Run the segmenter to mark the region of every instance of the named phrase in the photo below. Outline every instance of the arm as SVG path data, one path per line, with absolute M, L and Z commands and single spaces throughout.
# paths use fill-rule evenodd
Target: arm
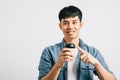
M 51 58 L 56 57 L 56 56 L 51 57 L 53 56 L 51 56 L 51 52 L 49 48 L 45 48 L 43 51 L 40 59 L 40 63 L 38 69 L 39 67 L 39 75 L 38 80 L 50 80 L 48 79 L 52 80 L 56 80 L 53 78 L 57 76 L 57 72 L 59 75 L 59 71 L 61 71 L 57 68 L 56 63 L 54 66 L 53 64 L 53 59 Z M 54 73 L 55 73 L 55 74 L 54 75 Z
M 56 65 L 58 64 L 55 64 L 48 74 L 41 79 L 42 80 L 57 80 L 57 78 L 60 72 L 61 68 Z
M 89 53 L 79 47 L 77 47 L 78 49 L 81 53 L 80 55 L 82 56 L 80 57 L 82 61 L 86 63 L 90 63 L 95 66 L 97 72 L 100 79 L 101 80 L 115 80 L 115 78 L 113 74 L 106 70 L 100 62 L 94 57 Z
M 98 60 L 95 61 L 97 62 L 93 64 L 95 67 L 99 76 L 100 80 L 115 80 L 115 78 L 112 73 L 108 72 L 101 64 Z

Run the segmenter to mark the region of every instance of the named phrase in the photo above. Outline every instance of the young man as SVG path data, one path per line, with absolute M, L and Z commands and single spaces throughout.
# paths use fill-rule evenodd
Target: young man
M 60 29 L 63 33 L 64 34 L 64 38 L 63 38 L 62 42 L 50 46 L 45 48 L 42 53 L 39 66 L 39 75 L 38 79 L 41 80 L 93 80 L 93 74 L 97 75 L 100 80 L 115 80 L 115 78 L 111 71 L 109 69 L 107 65 L 104 60 L 103 56 L 101 54 L 96 48 L 89 46 L 82 41 L 79 36 L 80 31 L 83 27 L 82 17 L 82 13 L 79 8 L 78 8 L 74 6 L 66 6 L 68 7 L 64 7 L 59 13 L 59 18 L 60 22 L 59 25 Z M 71 49 L 64 46 L 69 43 L 74 43 L 78 51 L 76 58 L 75 55 Z M 74 71 L 69 71 L 68 67 L 72 66 L 67 64 L 71 62 L 74 62 L 75 67 L 72 67 L 72 69 L 76 71 L 72 72 Z M 72 74 L 74 75 L 69 75 Z

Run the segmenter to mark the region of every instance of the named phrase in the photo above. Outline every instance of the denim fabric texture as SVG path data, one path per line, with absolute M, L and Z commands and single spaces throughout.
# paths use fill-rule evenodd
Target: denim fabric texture
M 57 61 L 58 59 L 59 54 L 62 49 L 66 46 L 66 44 L 64 40 L 61 41 L 63 42 L 57 43 L 54 45 L 49 46 L 44 49 L 41 55 L 39 66 L 38 65 L 39 73 L 38 80 L 42 80 L 40 79 L 45 76 L 45 75 L 49 73 L 49 72 Z M 83 61 L 80 60 L 80 55 L 77 56 L 76 66 L 77 76 L 77 80 L 92 80 L 94 79 L 93 75 L 96 74 L 94 75 L 98 76 L 97 72 L 94 66 L 88 63 L 88 64 L 83 62 Z M 106 69 L 110 72 L 111 72 L 108 67 L 107 64 L 106 64 L 104 59 L 100 52 L 95 48 L 90 46 L 86 44 L 80 39 L 80 47 L 91 54 L 93 56 L 100 61 L 100 62 L 104 67 Z M 57 80 L 68 80 L 66 79 L 67 75 L 67 62 L 66 62 L 63 68 L 62 68 L 60 72 Z

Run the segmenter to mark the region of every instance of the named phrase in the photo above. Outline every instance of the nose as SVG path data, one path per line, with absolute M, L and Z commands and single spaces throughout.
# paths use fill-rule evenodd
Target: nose
M 69 23 L 68 27 L 71 28 L 73 28 L 73 24 L 71 23 Z

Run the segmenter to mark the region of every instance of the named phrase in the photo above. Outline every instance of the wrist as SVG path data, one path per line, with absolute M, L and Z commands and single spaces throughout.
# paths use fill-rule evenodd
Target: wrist
M 96 67 L 101 63 L 96 59 L 95 63 L 93 65 Z
M 63 67 L 57 62 L 55 65 L 55 66 L 57 69 L 61 69 Z

